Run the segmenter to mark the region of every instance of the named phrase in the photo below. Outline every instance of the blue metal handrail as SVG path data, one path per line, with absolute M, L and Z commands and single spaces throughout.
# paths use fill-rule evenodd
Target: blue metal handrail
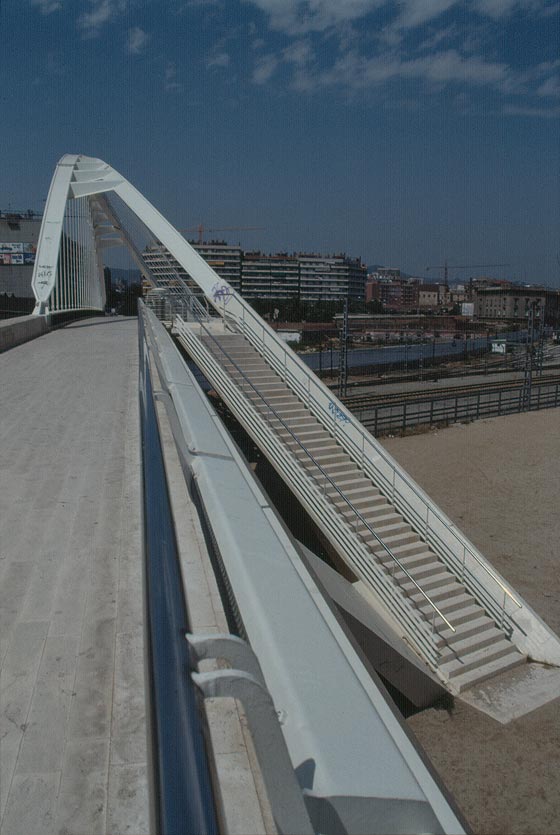
M 216 812 L 197 691 L 191 679 L 192 665 L 184 635 L 190 628 L 178 559 L 178 553 L 154 402 L 148 352 L 144 333 L 143 316 L 139 315 L 140 361 L 140 403 L 142 448 L 143 506 L 146 634 L 150 691 L 150 721 L 152 752 L 154 827 L 160 835 L 215 835 L 218 831 Z

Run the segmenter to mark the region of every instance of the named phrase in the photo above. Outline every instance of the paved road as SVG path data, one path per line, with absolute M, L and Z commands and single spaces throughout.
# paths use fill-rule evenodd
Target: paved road
M 10 835 L 41 833 L 145 833 L 148 827 L 142 628 L 136 319 L 85 320 L 8 351 L 0 359 L 1 421 L 0 511 L 3 525 L 0 553 L 0 660 L 2 664 L 0 715 L 0 810 L 3 834 Z

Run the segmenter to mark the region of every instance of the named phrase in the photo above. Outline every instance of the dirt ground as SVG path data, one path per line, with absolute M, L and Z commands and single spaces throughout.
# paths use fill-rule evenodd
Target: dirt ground
M 552 409 L 458 425 L 416 436 L 382 439 L 385 447 L 459 527 L 554 631 L 560 634 L 560 409 Z M 560 833 L 560 698 L 504 726 L 457 699 L 450 710 L 430 709 L 410 717 L 407 721 L 475 833 Z

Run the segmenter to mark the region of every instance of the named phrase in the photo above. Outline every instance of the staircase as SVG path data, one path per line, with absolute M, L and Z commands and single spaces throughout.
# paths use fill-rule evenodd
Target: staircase
M 327 499 L 326 512 L 318 523 L 329 538 L 326 514 L 332 514 L 345 524 L 345 535 L 367 549 L 367 559 L 384 573 L 387 584 L 395 586 L 403 604 L 413 608 L 419 629 L 429 633 L 434 645 L 435 655 L 426 659 L 452 693 L 458 693 L 486 679 L 524 663 L 526 659 L 499 628 L 483 607 L 373 483 L 327 429 L 315 417 L 284 381 L 242 335 L 233 333 L 208 334 L 197 338 L 207 351 L 203 371 L 223 397 L 219 383 L 212 370 L 215 362 L 227 375 L 282 446 L 290 454 L 292 471 L 280 473 L 292 491 L 299 497 L 298 479 L 313 482 Z M 379 585 L 359 562 L 343 552 L 342 557 L 356 576 L 365 582 L 375 595 Z

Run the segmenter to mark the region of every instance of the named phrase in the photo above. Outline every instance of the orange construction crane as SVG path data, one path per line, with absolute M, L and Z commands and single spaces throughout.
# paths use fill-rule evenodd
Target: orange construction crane
M 447 287 L 448 283 L 448 273 L 449 269 L 464 269 L 477 268 L 500 267 L 505 267 L 510 265 L 508 264 L 493 264 L 461 265 L 453 265 L 449 266 L 447 260 L 446 260 L 443 265 L 431 265 L 426 267 L 426 271 L 433 269 L 444 269 L 444 282 Z
M 243 226 L 243 227 L 236 226 L 213 228 L 209 228 L 205 230 L 204 224 L 199 224 L 198 226 L 177 230 L 183 233 L 187 232 L 197 231 L 198 235 L 198 244 L 202 244 L 204 239 L 204 232 L 229 231 L 240 231 L 242 230 L 247 231 L 262 230 L 266 227 Z

